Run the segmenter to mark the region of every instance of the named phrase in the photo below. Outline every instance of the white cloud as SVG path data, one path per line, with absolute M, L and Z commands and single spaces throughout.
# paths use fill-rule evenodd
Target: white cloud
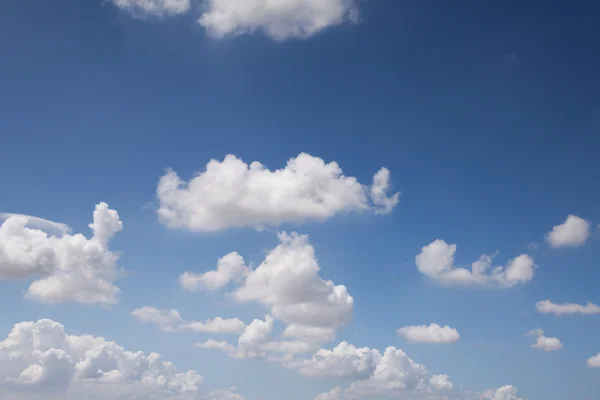
M 216 290 L 221 288 L 232 282 L 239 282 L 250 272 L 250 268 L 246 266 L 243 258 L 236 252 L 231 252 L 218 260 L 217 266 L 216 270 L 207 272 L 202 274 L 196 274 L 190 271 L 186 272 L 179 277 L 179 284 L 185 289 L 191 291 L 195 291 L 201 288 L 208 290 Z
M 64 233 L 59 236 L 50 235 L 44 231 L 27 227 L 29 223 L 40 224 L 40 219 L 19 215 L 10 216 L 0 227 L 0 279 L 18 279 L 35 278 L 25 295 L 32 300 L 53 303 L 75 302 L 84 303 L 116 303 L 119 290 L 113 283 L 117 278 L 117 255 L 108 249 L 108 241 L 122 229 L 122 224 L 116 211 L 109 209 L 107 203 L 98 203 L 93 214 L 93 222 L 89 225 L 94 235 L 89 239 L 81 234 L 72 235 Z M 48 227 L 55 223 L 44 220 L 43 225 Z
M 536 303 L 536 310 L 541 313 L 551 313 L 557 316 L 573 314 L 586 314 L 584 315 L 600 314 L 600 306 L 597 305 L 590 302 L 584 305 L 576 304 L 573 303 L 557 304 L 554 303 L 549 300 L 544 300 Z
M 233 155 L 227 155 L 223 161 L 212 160 L 207 164 L 205 172 L 200 172 L 188 182 L 183 181 L 173 170 L 168 170 L 160 179 L 157 189 L 157 196 L 160 204 L 157 213 L 161 222 L 172 228 L 184 228 L 193 231 L 209 232 L 235 227 L 247 227 L 260 228 L 266 225 L 277 226 L 285 222 L 302 222 L 308 220 L 323 221 L 341 212 L 356 211 L 371 211 L 377 213 L 388 213 L 398 203 L 399 193 L 389 196 L 385 195 L 389 189 L 389 173 L 385 168 L 376 173 L 371 187 L 359 183 L 356 178 L 344 176 L 336 162 L 326 163 L 321 159 L 301 152 L 296 158 L 290 159 L 283 169 L 271 171 L 258 162 L 247 164 Z
M 445 391 L 452 390 L 454 386 L 453 383 L 449 380 L 449 376 L 446 374 L 442 374 L 438 375 L 435 375 L 431 376 L 429 380 L 429 384 L 435 389 L 439 391 Z
M 212 339 L 210 339 L 205 342 L 202 342 L 196 343 L 196 346 L 200 348 L 207 349 L 215 349 L 227 352 L 228 353 L 234 353 L 236 349 L 235 346 L 232 345 L 224 341 L 216 341 Z
M 516 388 L 510 385 L 508 385 L 495 389 L 490 389 L 480 393 L 480 400 L 526 400 L 517 396 L 518 392 Z
M 283 40 L 291 38 L 307 38 L 329 27 L 336 26 L 348 21 L 357 22 L 358 18 L 358 10 L 355 0 L 258 0 L 250 1 L 228 0 L 207 0 L 206 8 L 199 21 L 209 34 L 219 38 L 231 35 L 236 35 L 261 31 L 274 40 Z
M 314 400 L 341 400 L 342 398 L 343 393 L 341 387 L 336 387 L 334 388 L 328 392 L 323 393 L 316 396 Z
M 110 0 L 118 7 L 121 9 L 136 15 L 147 16 L 159 16 L 183 14 L 189 11 L 191 7 L 191 0 Z
M 318 377 L 340 377 L 366 378 L 372 375 L 381 359 L 381 355 L 378 350 L 367 348 L 357 348 L 346 342 L 342 342 L 331 350 L 321 349 L 314 354 L 310 360 L 305 360 L 289 365 L 298 369 L 302 375 Z
M 541 328 L 537 328 L 527 333 L 528 336 L 536 336 L 536 342 L 530 347 L 549 352 L 560 350 L 563 346 L 559 339 L 554 337 L 548 337 L 544 336 L 544 332 Z
M 435 323 L 429 324 L 431 325 L 411 326 L 403 327 L 397 330 L 397 333 L 410 341 L 428 343 L 445 343 L 443 344 L 453 343 L 459 340 L 460 336 L 457 330 L 448 326 L 442 327 Z
M 74 399 L 82 398 L 82 393 L 94 394 L 101 398 L 126 398 L 148 399 L 158 396 L 165 398 L 176 395 L 194 398 L 198 392 L 203 379 L 196 371 L 178 372 L 173 364 L 161 360 L 160 355 L 154 353 L 146 355 L 142 352 L 129 352 L 114 342 L 107 341 L 102 337 L 66 335 L 63 325 L 45 318 L 36 322 L 24 322 L 17 324 L 7 338 L 0 343 L 0 376 L 5 377 L 0 385 L 11 392 L 25 395 L 32 394 L 59 395 L 63 398 Z
M 587 360 L 587 365 L 591 368 L 600 368 L 600 353 L 596 354 L 598 355 L 592 357 Z
M 348 293 L 345 286 L 321 279 L 319 275 L 320 268 L 313 247 L 309 244 L 307 235 L 278 233 L 280 244 L 268 252 L 263 262 L 254 270 L 247 269 L 244 275 L 244 279 L 230 295 L 238 302 L 258 302 L 269 308 L 270 314 L 263 320 L 255 320 L 247 326 L 238 341 L 238 346 L 235 353 L 223 348 L 235 357 L 265 357 L 270 353 L 312 353 L 323 343 L 334 339 L 336 330 L 348 322 L 352 318 L 353 299 Z M 287 325 L 281 334 L 284 339 L 273 338 L 271 334 L 276 320 Z
M 235 387 L 232 387 L 227 389 L 221 390 L 217 390 L 210 393 L 207 400 L 244 400 L 244 397 L 240 395 Z
M 33 216 L 21 214 L 11 213 L 0 213 L 0 220 L 6 220 L 13 217 L 24 218 L 27 220 L 27 227 L 41 230 L 46 232 L 53 233 L 61 235 L 71 232 L 71 228 L 67 224 L 56 222 L 41 218 Z
M 203 322 L 199 321 L 185 321 L 181 316 L 177 310 L 162 310 L 151 307 L 142 307 L 135 310 L 130 314 L 142 322 L 155 324 L 160 329 L 167 332 L 177 332 L 186 331 L 210 333 L 242 333 L 245 328 L 245 324 L 237 318 L 227 319 L 217 317 L 213 319 L 209 319 Z
M 535 267 L 534 260 L 528 255 L 522 254 L 509 261 L 506 266 L 492 266 L 492 260 L 495 255 L 483 255 L 476 261 L 472 263 L 471 270 L 464 268 L 458 268 L 454 266 L 454 258 L 457 246 L 453 244 L 449 244 L 442 240 L 438 239 L 423 247 L 415 259 L 418 270 L 428 277 L 445 284 L 478 286 L 493 285 L 504 287 L 511 287 L 520 283 L 527 283 L 533 279 Z
M 560 247 L 569 247 L 580 246 L 585 243 L 590 234 L 590 223 L 587 221 L 575 215 L 569 215 L 563 224 L 554 226 L 552 230 L 547 234 L 546 239 L 551 247 L 557 248 Z
M 264 261 L 248 275 L 242 286 L 233 292 L 233 297 L 240 302 L 257 301 L 269 306 L 274 317 L 291 325 L 299 326 L 336 329 L 350 320 L 352 315 L 353 299 L 348 293 L 345 286 L 321 279 L 318 274 L 320 267 L 315 256 L 314 248 L 309 244 L 307 235 L 279 233 L 280 244 L 268 253 Z
M 410 392 L 417 393 L 426 393 L 429 389 L 426 380 L 428 373 L 424 366 L 415 362 L 406 355 L 402 350 L 392 347 L 388 347 L 380 359 L 372 375 L 365 379 L 354 381 L 346 391 L 345 394 L 352 399 L 356 398 L 358 399 L 371 396 L 392 396 L 397 397 L 402 393 Z

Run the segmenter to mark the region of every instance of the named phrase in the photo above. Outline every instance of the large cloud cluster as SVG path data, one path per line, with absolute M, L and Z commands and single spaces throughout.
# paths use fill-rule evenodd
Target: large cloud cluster
M 63 398 L 75 399 L 85 392 L 87 397 L 96 395 L 100 398 L 136 398 L 141 399 L 174 396 L 182 398 L 196 398 L 203 378 L 194 371 L 178 372 L 173 364 L 162 360 L 159 354 L 154 353 L 146 355 L 142 352 L 127 351 L 116 343 L 101 338 L 86 335 L 78 336 L 66 334 L 63 326 L 55 321 L 45 319 L 34 322 L 24 322 L 16 324 L 6 339 L 0 342 L 0 386 L 5 390 L 31 394 L 59 395 Z
M 120 291 L 113 283 L 117 278 L 117 265 L 118 255 L 108 249 L 109 240 L 123 228 L 117 212 L 109 208 L 106 203 L 98 203 L 93 214 L 93 222 L 89 225 L 94 235 L 89 239 L 81 234 L 67 234 L 68 227 L 37 218 L 20 215 L 10 215 L 0 226 L 0 279 L 34 279 L 27 291 L 26 296 L 33 300 L 52 303 L 77 302 L 82 303 L 116 303 Z M 37 227 L 55 228 L 61 231 L 56 235 L 29 226 L 30 221 Z

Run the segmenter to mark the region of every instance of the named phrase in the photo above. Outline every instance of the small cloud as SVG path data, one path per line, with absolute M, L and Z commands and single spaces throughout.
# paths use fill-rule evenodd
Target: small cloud
M 527 245 L 528 249 L 533 250 L 537 250 L 539 246 L 537 242 L 531 242 Z

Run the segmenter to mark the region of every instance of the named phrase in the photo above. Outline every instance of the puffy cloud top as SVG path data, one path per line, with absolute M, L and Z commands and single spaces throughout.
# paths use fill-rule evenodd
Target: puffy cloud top
M 82 303 L 115 303 L 120 290 L 112 283 L 117 277 L 117 255 L 108 249 L 108 241 L 124 227 L 116 211 L 110 209 L 106 203 L 98 203 L 93 214 L 93 221 L 90 225 L 94 235 L 89 239 L 81 234 L 70 235 L 63 225 L 43 220 L 46 227 L 63 227 L 61 235 L 57 236 L 29 227 L 30 220 L 40 226 L 40 219 L 21 215 L 10 216 L 0 227 L 0 279 L 17 279 L 36 278 L 29 287 L 26 296 L 33 300 L 52 303 L 77 302 Z
M 590 234 L 590 223 L 587 221 L 575 215 L 569 215 L 566 220 L 562 224 L 554 226 L 552 230 L 547 234 L 546 239 L 550 246 L 555 248 L 560 247 L 574 247 L 583 245 L 587 240 Z
M 160 205 L 157 211 L 160 221 L 173 228 L 183 228 L 195 231 L 216 231 L 234 227 L 249 227 L 260 228 L 266 225 L 276 226 L 285 222 L 302 222 L 308 220 L 325 220 L 340 212 L 369 210 L 379 214 L 389 213 L 399 202 L 399 193 L 387 195 L 390 186 L 389 173 L 384 167 L 375 174 L 373 184 L 369 187 L 358 182 L 356 178 L 344 176 L 340 167 L 335 162 L 325 163 L 322 159 L 303 153 L 288 161 L 283 169 L 272 171 L 256 161 L 249 165 L 233 155 L 227 155 L 223 161 L 211 160 L 204 171 L 199 173 L 188 182 L 182 181 L 172 169 L 159 179 L 157 194 Z
M 256 0 L 250 1 L 228 0 L 207 0 L 206 9 L 198 22 L 214 37 L 221 37 L 261 31 L 271 38 L 277 40 L 283 40 L 291 38 L 304 38 L 309 37 L 329 27 L 341 24 L 348 21 L 356 22 L 358 18 L 358 11 L 355 0 Z
M 153 353 L 146 355 L 142 352 L 129 352 L 114 342 L 107 341 L 100 337 L 66 335 L 63 325 L 48 319 L 44 319 L 36 322 L 24 322 L 16 324 L 6 339 L 0 342 L 0 375 L 6 378 L 1 384 L 30 393 L 44 393 L 99 392 L 106 398 L 115 398 L 122 395 L 139 398 L 161 392 L 163 396 L 193 394 L 197 393 L 203 379 L 196 371 L 178 372 L 172 363 L 162 361 L 160 355 Z
M 457 247 L 455 244 L 449 244 L 442 240 L 438 239 L 423 247 L 415 259 L 418 270 L 425 275 L 442 283 L 457 285 L 494 285 L 504 287 L 510 287 L 522 283 L 527 283 L 533 279 L 535 267 L 534 261 L 529 255 L 521 254 L 512 260 L 505 266 L 492 267 L 493 256 L 485 254 L 472 264 L 470 270 L 466 268 L 458 268 L 454 266 L 454 258 Z

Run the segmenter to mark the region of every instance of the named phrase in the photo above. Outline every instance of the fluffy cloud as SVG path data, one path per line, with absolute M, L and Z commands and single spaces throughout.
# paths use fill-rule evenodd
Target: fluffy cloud
M 354 381 L 345 392 L 348 397 L 354 399 L 358 399 L 371 396 L 393 396 L 398 397 L 400 392 L 426 393 L 430 390 L 426 382 L 428 372 L 424 366 L 415 362 L 405 354 L 402 350 L 389 346 L 379 360 L 372 374 L 366 379 Z
M 179 284 L 185 289 L 191 291 L 195 291 L 201 288 L 208 290 L 216 290 L 221 288 L 232 282 L 239 282 L 250 272 L 250 268 L 246 266 L 243 258 L 236 252 L 231 252 L 218 260 L 217 266 L 216 270 L 207 272 L 202 274 L 196 274 L 190 271 L 186 272 L 179 277 Z
M 449 379 L 449 376 L 446 374 L 442 374 L 440 375 L 433 375 L 429 380 L 429 382 L 430 386 L 439 391 L 445 391 L 452 390 L 454 385 L 453 384 Z
M 372 186 L 368 187 L 358 182 L 356 178 L 344 176 L 336 162 L 325 163 L 322 159 L 303 153 L 288 161 L 283 169 L 271 171 L 257 161 L 249 165 L 233 155 L 227 155 L 223 161 L 211 160 L 206 166 L 206 170 L 199 173 L 188 182 L 183 181 L 173 170 L 169 170 L 160 179 L 157 189 L 157 196 L 160 204 L 157 213 L 161 222 L 172 228 L 183 228 L 195 231 L 216 231 L 233 227 L 250 227 L 259 228 L 267 225 L 276 226 L 285 222 L 302 222 L 308 220 L 325 220 L 340 212 L 369 210 L 380 214 L 389 213 L 398 203 L 399 193 L 387 196 L 390 187 L 389 172 L 383 168 L 375 174 Z M 235 1 L 236 4 L 251 4 Z
M 459 340 L 460 336 L 457 330 L 447 326 L 442 327 L 435 323 L 428 325 L 414 326 L 409 326 L 398 329 L 397 333 L 410 341 L 428 343 L 452 343 Z
M 11 215 L 0 227 L 0 279 L 17 279 L 36 278 L 29 287 L 26 296 L 33 300 L 54 303 L 74 302 L 85 303 L 116 303 L 119 290 L 113 283 L 117 277 L 117 255 L 108 249 L 108 241 L 123 228 L 117 211 L 109 209 L 107 203 L 98 203 L 93 214 L 93 222 L 89 225 L 94 235 L 89 239 L 81 234 L 70 235 L 66 226 L 37 218 L 20 215 Z M 59 237 L 28 226 L 31 222 L 37 226 L 54 227 L 61 231 Z
M 480 395 L 480 400 L 526 400 L 517 396 L 518 391 L 515 387 L 510 385 L 507 385 L 496 389 L 490 389 L 478 394 Z
M 600 368 L 600 353 L 596 354 L 598 355 L 592 357 L 587 360 L 587 365 L 591 368 Z
M 199 21 L 199 22 L 212 36 L 221 38 L 227 36 L 261 31 L 274 40 L 283 40 L 291 38 L 307 38 L 329 27 L 339 25 L 348 21 L 356 22 L 358 18 L 358 11 L 355 0 L 258 0 L 250 1 L 228 0 L 207 0 L 206 8 Z
M 541 313 L 551 313 L 557 316 L 573 314 L 583 314 L 585 315 L 600 314 L 600 306 L 597 305 L 590 302 L 584 305 L 576 304 L 573 303 L 557 304 L 554 303 L 549 300 L 544 300 L 536 303 L 536 310 Z
M 23 322 L 15 325 L 8 337 L 0 343 L 0 376 L 4 377 L 0 386 L 14 393 L 56 395 L 70 399 L 82 398 L 82 393 L 94 394 L 101 398 L 126 398 L 149 399 L 154 397 L 183 396 L 179 398 L 195 398 L 203 379 L 196 371 L 178 372 L 173 364 L 161 360 L 160 355 L 154 353 L 146 355 L 142 352 L 131 352 L 116 344 L 100 337 L 67 335 L 62 325 L 51 320 L 46 319 L 35 322 Z
M 238 341 L 238 346 L 235 352 L 231 352 L 232 345 L 219 347 L 238 357 L 266 357 L 268 352 L 289 353 L 302 353 L 315 351 L 321 344 L 334 339 L 336 330 L 349 321 L 352 317 L 353 299 L 348 293 L 345 286 L 321 279 L 319 275 L 320 268 L 313 247 L 309 244 L 307 235 L 280 233 L 278 246 L 268 252 L 263 262 L 255 269 L 244 270 L 244 279 L 230 295 L 238 302 L 258 302 L 269 308 L 270 314 L 263 320 L 255 320 L 247 326 Z M 283 322 L 286 326 L 282 334 L 284 339 L 275 339 L 271 335 L 276 320 Z M 217 270 L 203 274 L 219 273 L 219 266 Z
M 529 255 L 522 254 L 509 261 L 506 266 L 492 266 L 492 260 L 494 256 L 484 254 L 477 261 L 473 262 L 470 270 L 466 268 L 458 268 L 454 266 L 454 258 L 457 246 L 453 244 L 449 244 L 442 240 L 438 239 L 423 247 L 415 259 L 418 270 L 425 275 L 442 283 L 460 285 L 495 285 L 503 287 L 511 287 L 520 283 L 526 283 L 532 280 L 535 268 L 534 261 Z
M 131 314 L 139 320 L 145 323 L 151 323 L 157 325 L 159 329 L 168 332 L 186 331 L 212 333 L 242 333 L 245 328 L 245 324 L 240 320 L 236 318 L 230 319 L 224 319 L 220 317 L 207 320 L 203 322 L 199 321 L 185 321 L 181 316 L 177 310 L 162 310 L 151 307 L 143 307 L 134 310 Z
M 183 14 L 190 10 L 191 4 L 191 0 L 110 0 L 118 7 L 121 9 L 136 15 L 147 16 L 159 16 Z
M 343 377 L 366 378 L 372 375 L 381 358 L 381 354 L 378 350 L 367 348 L 357 348 L 346 342 L 342 342 L 332 350 L 320 349 L 314 354 L 310 360 L 306 360 L 290 365 L 298 369 L 300 373 L 307 376 L 324 377 Z
M 341 388 L 340 387 L 336 387 L 328 392 L 317 395 L 314 400 L 341 400 L 342 398 L 343 393 Z
M 245 327 L 242 333 L 239 337 L 237 347 L 224 341 L 218 342 L 211 339 L 205 342 L 196 343 L 197 347 L 207 349 L 215 349 L 223 351 L 227 353 L 234 358 L 273 358 L 270 354 L 275 353 L 295 354 L 298 353 L 308 353 L 314 351 L 318 346 L 317 344 L 301 340 L 277 340 L 272 337 L 272 333 L 275 321 L 271 315 L 266 315 L 264 320 L 258 319 L 253 320 L 249 325 Z
M 583 245 L 586 241 L 590 234 L 590 223 L 587 221 L 575 215 L 569 215 L 563 224 L 554 226 L 552 230 L 547 234 L 546 239 L 550 246 L 555 248 L 562 247 L 571 247 Z
M 536 336 L 536 342 L 530 346 L 533 348 L 539 349 L 548 352 L 560 350 L 563 346 L 559 339 L 554 337 L 548 337 L 544 336 L 544 331 L 538 328 L 527 333 L 528 336 Z

